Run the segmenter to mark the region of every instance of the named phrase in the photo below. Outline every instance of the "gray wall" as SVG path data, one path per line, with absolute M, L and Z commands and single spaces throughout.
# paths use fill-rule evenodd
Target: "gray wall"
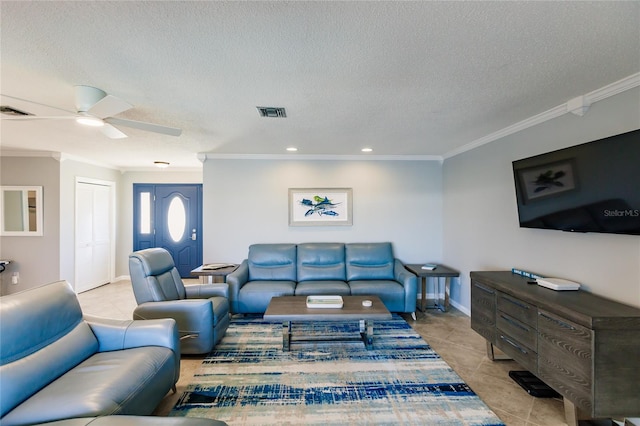
M 202 171 L 166 171 L 130 172 L 122 173 L 117 170 L 68 159 L 60 161 L 52 157 L 13 157 L 1 156 L 1 185 L 43 186 L 44 232 L 43 237 L 0 237 L 0 258 L 14 260 L 0 276 L 2 285 L 1 290 L 3 295 L 13 293 L 61 279 L 65 279 L 73 285 L 75 278 L 75 186 L 77 177 L 116 182 L 116 239 L 115 280 L 128 276 L 128 255 L 132 251 L 133 183 L 202 183 Z M 11 274 L 15 271 L 20 272 L 20 284 L 11 285 Z
M 204 164 L 204 262 L 238 262 L 247 257 L 248 246 L 253 243 L 300 242 L 358 242 L 389 241 L 393 243 L 396 256 L 406 262 L 440 261 L 442 256 L 442 202 L 441 163 L 436 161 L 389 161 L 253 160 L 207 159 Z M 289 227 L 288 222 L 288 188 L 316 188 L 321 187 L 347 187 L 353 189 L 353 226 L 315 227 Z
M 54 281 L 59 280 L 60 268 L 60 163 L 57 159 L 50 157 L 4 157 L 0 158 L 0 183 L 5 186 L 43 186 L 43 236 L 0 236 L 0 258 L 13 261 L 1 275 L 1 295 L 13 293 Z M 18 271 L 20 279 L 17 285 L 11 284 L 11 274 Z
M 444 211 L 444 261 L 462 272 L 460 280 L 452 286 L 452 300 L 455 305 L 468 312 L 470 296 L 469 270 L 508 270 L 514 267 L 530 270 L 545 276 L 553 276 L 581 282 L 586 289 L 600 295 L 640 307 L 640 236 L 565 233 L 558 231 L 520 228 L 518 222 L 511 161 L 637 129 L 640 124 L 640 89 L 637 88 L 593 104 L 583 117 L 568 114 L 451 158 L 445 160 L 443 177 Z

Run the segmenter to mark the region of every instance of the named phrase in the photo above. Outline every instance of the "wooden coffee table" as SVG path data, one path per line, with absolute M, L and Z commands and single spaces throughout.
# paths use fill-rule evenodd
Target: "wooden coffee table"
M 306 303 L 306 296 L 289 296 L 273 297 L 270 302 L 264 315 L 265 320 L 281 321 L 283 325 L 283 351 L 289 351 L 292 343 L 323 341 L 347 341 L 362 340 L 368 350 L 373 349 L 373 320 L 391 320 L 391 315 L 378 296 L 343 296 L 343 308 L 307 308 Z M 339 336 L 322 336 L 314 338 L 304 337 L 292 340 L 291 322 L 321 322 L 323 321 L 359 321 L 360 327 L 360 338 L 343 338 Z M 372 303 L 372 307 L 363 307 L 362 302 L 369 299 Z

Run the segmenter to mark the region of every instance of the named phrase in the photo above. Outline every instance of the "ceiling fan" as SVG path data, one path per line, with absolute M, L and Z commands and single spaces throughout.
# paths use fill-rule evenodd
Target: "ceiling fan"
M 115 126 L 123 126 L 173 136 L 180 136 L 182 129 L 145 122 L 113 117 L 118 114 L 133 108 L 131 104 L 117 97 L 108 94 L 102 90 L 91 86 L 79 85 L 74 87 L 76 112 L 68 111 L 54 107 L 47 106 L 73 114 L 69 116 L 38 116 L 12 108 L 2 106 L 2 120 L 26 120 L 49 119 L 74 119 L 81 124 L 98 127 L 103 134 L 112 139 L 118 139 L 127 137 L 127 135 Z M 21 101 L 25 100 L 9 96 L 3 95 Z M 25 102 L 36 103 L 31 101 Z

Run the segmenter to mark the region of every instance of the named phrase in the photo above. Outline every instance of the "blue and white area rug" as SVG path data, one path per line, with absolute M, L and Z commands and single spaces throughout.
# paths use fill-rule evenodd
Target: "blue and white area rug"
M 362 342 L 293 344 L 290 352 L 282 352 L 282 324 L 266 322 L 259 318 L 233 319 L 223 339 L 206 359 L 191 384 L 171 412 L 170 416 L 206 417 L 224 421 L 231 425 L 400 425 L 504 425 L 501 421 L 461 379 L 400 316 L 394 315 L 393 320 L 376 322 L 374 328 L 374 350 L 367 351 Z M 358 322 L 293 324 L 294 337 L 335 335 L 359 337 Z

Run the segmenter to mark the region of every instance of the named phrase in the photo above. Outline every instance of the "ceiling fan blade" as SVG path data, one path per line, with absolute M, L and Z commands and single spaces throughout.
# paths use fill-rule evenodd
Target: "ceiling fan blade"
M 0 115 L 0 120 L 4 120 L 19 121 L 17 120 L 26 121 L 37 120 L 58 119 L 75 119 L 75 116 L 38 116 L 34 115 L 16 116 Z
M 17 97 L 0 93 L 0 98 L 6 98 L 18 101 L 18 103 L 26 103 L 38 106 L 57 110 L 71 114 L 76 114 L 76 111 L 71 111 L 61 108 L 45 104 L 38 102 Z M 6 104 L 4 103 L 8 101 L 6 99 L 2 99 L 2 104 Z M 28 107 L 23 107 L 26 109 Z M 33 114 L 28 114 L 31 115 Z
M 110 117 L 105 119 L 106 122 L 116 125 L 129 127 L 152 132 L 174 136 L 180 136 L 182 131 L 181 129 L 158 125 L 156 124 L 131 120 Z
M 103 134 L 112 139 L 120 139 L 125 138 L 128 136 L 115 127 L 105 122 L 104 126 L 100 127 L 99 129 Z
M 86 112 L 96 117 L 100 118 L 104 118 L 113 116 L 130 109 L 134 106 L 114 96 L 110 95 L 106 95 L 87 110 Z

